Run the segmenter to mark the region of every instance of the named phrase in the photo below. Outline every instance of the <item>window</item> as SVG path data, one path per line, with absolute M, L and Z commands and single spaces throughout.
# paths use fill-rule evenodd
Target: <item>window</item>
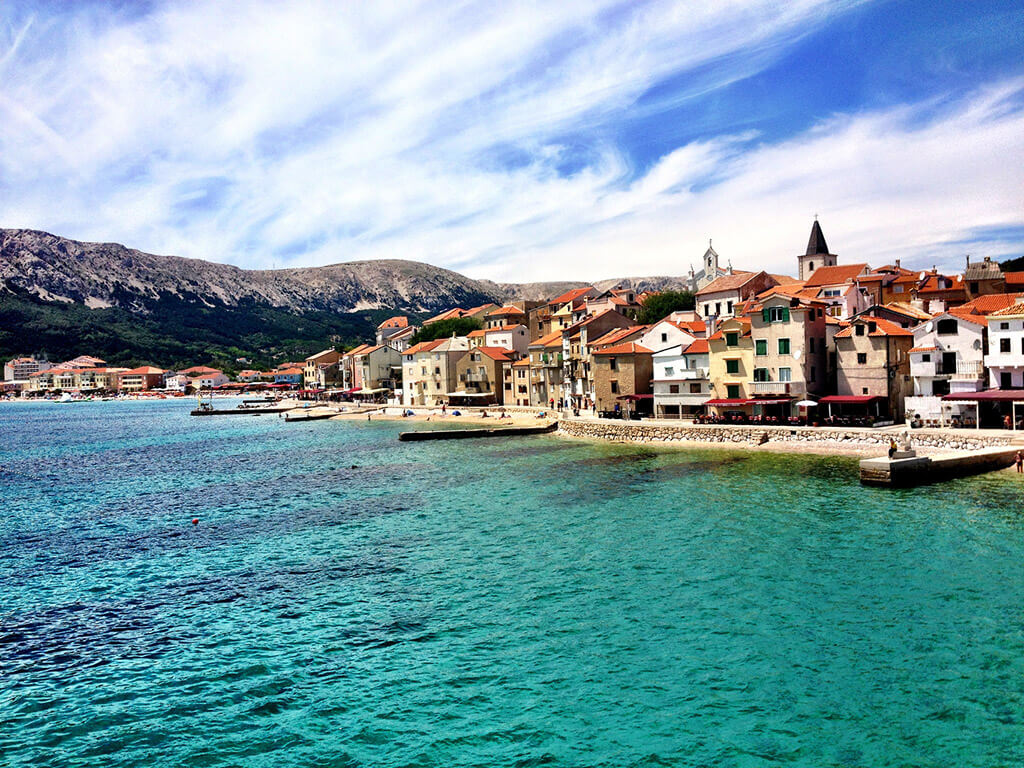
M 842 305 L 834 305 L 827 308 L 827 312 L 828 316 L 833 317 L 842 317 Z
M 869 391 L 867 387 L 863 387 L 865 388 L 862 388 L 862 394 L 864 395 L 868 395 L 869 393 Z
M 679 385 L 677 384 L 670 384 L 669 387 L 669 393 L 672 394 L 678 394 L 679 392 Z
M 1007 390 L 1013 388 L 1012 377 L 1012 373 L 1004 371 L 1000 373 L 1000 389 Z
M 674 373 L 674 367 L 670 366 L 666 366 L 664 370 L 666 376 L 672 376 Z
M 979 283 L 973 280 L 970 284 L 970 289 L 971 293 L 977 293 L 979 289 Z
M 763 356 L 767 355 L 767 341 L 762 339 L 763 340 L 755 340 L 755 354 L 758 356 Z
M 808 263 L 808 273 L 812 273 L 815 269 L 813 260 L 812 261 Z
M 716 316 L 721 314 L 721 303 L 716 301 L 715 306 L 715 314 Z
M 697 383 L 691 383 L 689 386 L 689 390 L 691 394 L 700 394 L 702 389 L 701 384 Z
M 841 289 L 825 289 L 822 296 L 832 298 L 839 297 L 841 293 Z
M 864 334 L 864 326 L 859 324 L 855 326 L 855 334 L 858 336 L 863 336 Z
M 867 357 L 866 353 L 857 353 L 857 363 L 862 365 L 867 363 Z
M 790 355 L 790 338 L 780 338 L 778 341 L 778 353 L 781 355 Z
M 1010 353 L 1011 349 L 1011 342 L 1009 338 L 1000 338 L 1000 353 Z
M 926 354 L 922 354 L 921 360 L 926 363 L 931 361 L 931 355 L 928 353 L 924 353 Z
M 434 372 L 435 375 L 439 375 L 441 372 L 441 371 L 440 367 L 435 367 Z
M 1009 330 L 1009 322 L 1000 322 L 1000 330 Z
M 737 332 L 730 332 L 725 334 L 726 344 L 727 347 L 738 347 L 738 340 L 739 336 Z
M 767 368 L 755 368 L 753 380 L 756 382 L 765 382 L 769 381 L 769 373 Z
M 789 322 L 790 318 L 790 312 L 788 307 L 779 307 L 770 307 L 762 309 L 762 319 L 764 323 L 781 322 Z
M 617 367 L 617 361 L 615 357 L 611 357 L 610 359 L 609 357 L 609 366 L 611 370 L 618 370 Z
M 733 302 L 728 300 L 727 305 L 727 312 L 728 314 L 732 314 L 733 308 Z
M 612 394 L 618 394 L 619 392 L 618 382 L 613 380 L 610 384 L 610 390 Z
M 739 385 L 727 385 L 726 389 L 727 391 L 727 398 L 732 399 L 738 399 L 740 396 L 740 390 Z
M 667 343 L 667 333 L 662 333 L 661 336 L 661 342 L 665 343 L 666 341 Z
M 891 291 L 895 294 L 903 293 L 903 286 L 901 285 L 894 285 Z
M 809 378 L 810 382 L 816 382 L 816 367 L 812 365 L 809 371 Z
M 711 315 L 711 305 L 706 303 L 705 307 L 705 311 L 704 313 L 706 317 Z
M 791 369 L 787 367 L 779 367 L 779 382 L 791 382 Z
M 726 360 L 726 372 L 730 374 L 739 374 L 739 360 L 735 359 Z
M 809 352 L 813 354 L 815 351 L 815 340 L 813 337 L 809 338 Z
M 936 332 L 940 335 L 956 335 L 958 332 L 958 320 L 950 318 L 940 319 L 936 324 Z

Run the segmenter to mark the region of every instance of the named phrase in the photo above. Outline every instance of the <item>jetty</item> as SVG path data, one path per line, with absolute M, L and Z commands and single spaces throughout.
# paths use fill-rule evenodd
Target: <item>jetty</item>
M 897 451 L 892 458 L 883 457 L 860 460 L 860 480 L 863 485 L 890 487 L 909 487 L 926 484 L 1003 469 L 1013 464 L 1018 450 L 1024 450 L 1023 446 L 985 448 L 964 453 L 935 456 L 918 456 L 912 451 Z
M 227 409 L 201 408 L 193 409 L 189 414 L 193 416 L 249 416 L 265 414 L 275 414 L 287 412 L 293 410 L 294 406 L 275 406 L 273 407 L 240 407 Z
M 558 426 L 558 422 L 547 425 L 534 427 L 470 428 L 466 429 L 423 430 L 403 432 L 399 434 L 399 441 L 417 441 L 467 439 L 510 437 L 543 434 L 554 432 Z

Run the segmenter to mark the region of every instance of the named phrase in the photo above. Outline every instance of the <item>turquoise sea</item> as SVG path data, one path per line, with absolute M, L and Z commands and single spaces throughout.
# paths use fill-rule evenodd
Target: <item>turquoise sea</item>
M 0 405 L 0 461 L 4 522 L 0 530 L 0 766 L 1018 766 L 1024 763 L 1024 489 L 1014 474 L 989 475 L 906 492 L 861 488 L 853 459 L 599 445 L 544 436 L 505 441 L 397 442 L 403 424 L 352 422 L 285 423 L 276 417 L 194 419 L 188 402 Z

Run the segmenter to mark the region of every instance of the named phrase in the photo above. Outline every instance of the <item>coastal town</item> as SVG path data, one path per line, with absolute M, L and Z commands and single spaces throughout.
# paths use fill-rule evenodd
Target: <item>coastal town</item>
M 34 357 L 13 358 L 4 367 L 4 391 L 7 397 L 54 398 L 169 396 L 198 392 L 233 394 L 263 391 L 286 393 L 308 399 L 384 404 L 413 408 L 501 407 L 548 410 L 598 418 L 687 420 L 699 423 L 874 427 L 905 423 L 911 426 L 1018 429 L 1024 424 L 1024 272 L 1007 272 L 991 259 L 966 260 L 962 274 L 907 269 L 898 262 L 881 266 L 843 260 L 829 250 L 821 224 L 814 220 L 806 247 L 794 259 L 794 276 L 735 269 L 709 244 L 698 271 L 691 267 L 685 281 L 694 296 L 693 309 L 680 309 L 652 322 L 639 322 L 651 294 L 624 288 L 579 287 L 545 301 L 520 300 L 447 310 L 418 324 L 401 314 L 380 323 L 372 340 L 348 350 L 329 349 L 266 371 L 244 368 L 231 377 L 209 366 L 167 371 L 156 367 L 118 368 L 87 354 L 56 364 Z M 417 331 L 458 318 L 474 328 L 464 334 L 416 342 Z

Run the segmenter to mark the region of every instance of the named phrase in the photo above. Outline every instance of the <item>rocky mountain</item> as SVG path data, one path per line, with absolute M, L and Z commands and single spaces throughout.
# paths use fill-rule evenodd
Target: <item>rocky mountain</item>
M 541 301 L 586 283 L 564 282 L 517 284 L 475 280 L 449 270 L 405 260 L 358 261 L 313 268 L 254 271 L 195 259 L 149 254 L 114 243 L 86 243 L 27 229 L 0 229 L 0 355 L 46 352 L 57 358 L 83 353 L 98 354 L 111 361 L 169 365 L 176 361 L 229 361 L 245 355 L 266 361 L 309 354 L 331 344 L 346 344 L 371 338 L 376 324 L 393 312 L 423 317 L 458 305 L 465 307 L 520 298 Z M 597 283 L 598 288 L 620 286 L 644 291 L 683 287 L 678 277 L 612 279 Z

